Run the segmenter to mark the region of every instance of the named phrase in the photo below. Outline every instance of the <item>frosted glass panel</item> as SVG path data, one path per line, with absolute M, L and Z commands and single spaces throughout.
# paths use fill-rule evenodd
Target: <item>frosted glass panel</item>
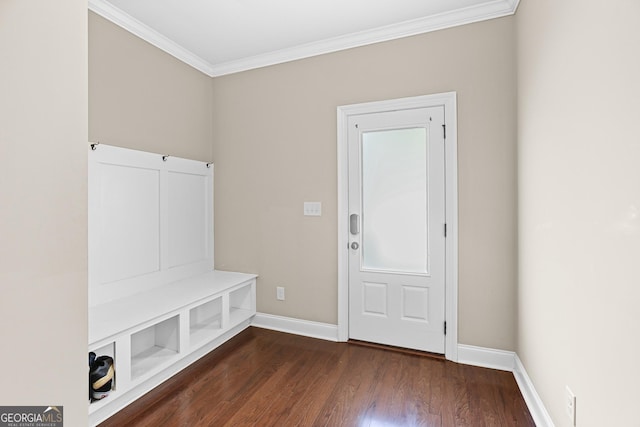
M 426 274 L 428 272 L 427 229 L 427 136 L 425 127 L 384 131 L 366 132 L 362 134 L 362 252 L 364 269 Z

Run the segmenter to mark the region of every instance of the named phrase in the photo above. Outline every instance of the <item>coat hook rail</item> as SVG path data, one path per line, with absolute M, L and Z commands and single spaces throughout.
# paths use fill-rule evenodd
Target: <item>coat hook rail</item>
M 91 150 L 94 151 L 98 148 L 96 147 L 101 143 L 97 142 L 95 143 L 90 144 Z
M 166 162 L 167 160 L 170 156 L 168 155 L 163 155 L 162 158 L 162 160 Z

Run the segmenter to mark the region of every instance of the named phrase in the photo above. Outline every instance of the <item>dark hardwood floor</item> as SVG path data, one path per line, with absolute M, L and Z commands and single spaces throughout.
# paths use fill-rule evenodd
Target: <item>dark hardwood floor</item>
M 535 426 L 511 373 L 457 364 L 440 359 L 344 343 L 335 343 L 251 327 L 106 421 L 100 426 L 331 426 Z

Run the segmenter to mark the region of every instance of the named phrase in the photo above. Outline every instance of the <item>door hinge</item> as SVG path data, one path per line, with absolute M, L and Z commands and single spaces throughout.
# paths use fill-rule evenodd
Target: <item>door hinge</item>
M 443 136 L 445 140 L 446 138 L 446 124 L 444 124 L 442 125 L 443 129 Z
M 448 334 L 447 333 L 447 323 L 445 320 L 444 325 L 444 335 Z
M 445 222 L 444 227 L 444 237 L 447 237 L 447 225 Z

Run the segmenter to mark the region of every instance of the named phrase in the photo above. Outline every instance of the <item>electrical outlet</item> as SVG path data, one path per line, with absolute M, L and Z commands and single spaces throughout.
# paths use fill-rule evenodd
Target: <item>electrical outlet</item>
M 285 292 L 284 287 L 277 287 L 276 290 L 276 296 L 277 300 L 285 301 Z
M 576 398 L 575 396 L 568 386 L 566 386 L 565 401 L 565 410 L 572 423 L 571 425 L 574 426 L 576 425 Z

